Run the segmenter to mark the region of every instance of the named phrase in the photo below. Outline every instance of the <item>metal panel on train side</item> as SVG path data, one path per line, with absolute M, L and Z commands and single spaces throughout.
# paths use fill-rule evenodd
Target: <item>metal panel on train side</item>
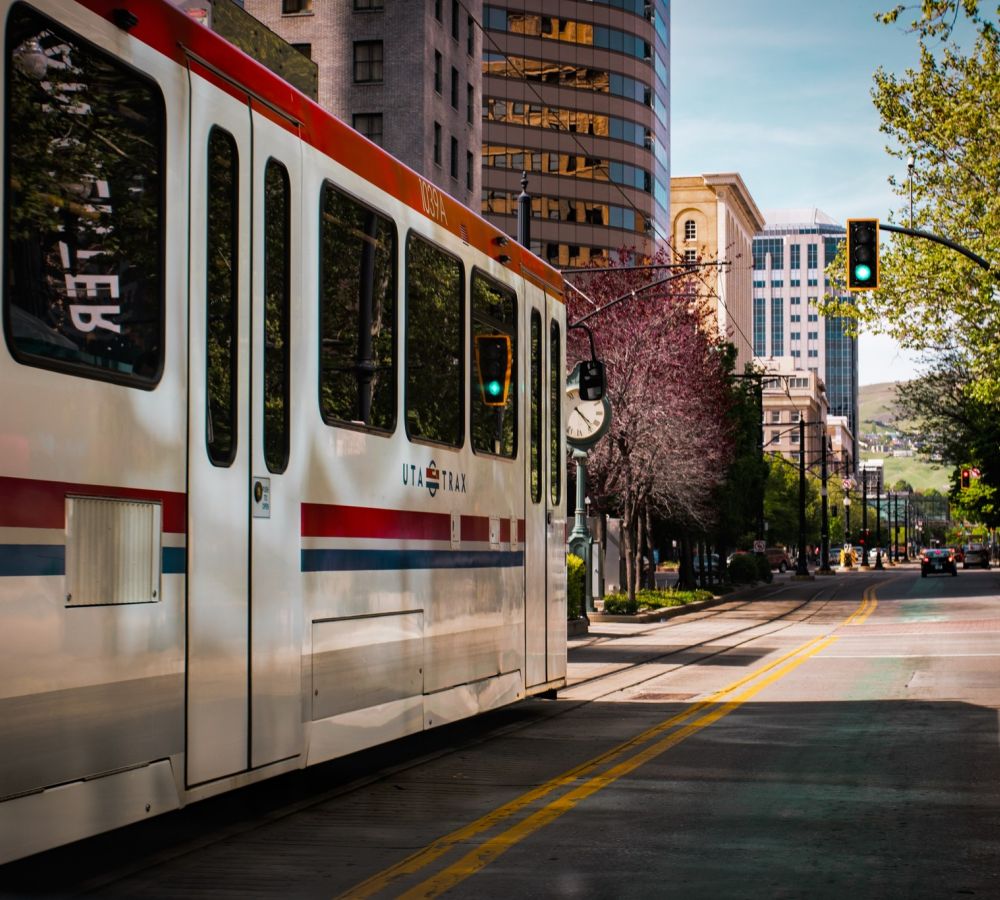
M 250 443 L 250 238 L 252 142 L 250 108 L 193 74 L 191 80 L 190 334 L 189 339 L 188 509 L 187 736 L 186 779 L 189 786 L 245 770 L 248 765 L 249 717 L 249 581 L 251 448 Z M 220 176 L 219 161 L 210 159 L 209 144 L 213 129 L 220 129 L 216 136 L 231 139 L 236 157 L 236 241 L 222 265 L 236 267 L 235 330 L 230 347 L 236 358 L 232 374 L 235 390 L 230 410 L 231 440 L 229 448 L 209 452 L 209 428 L 214 446 L 219 447 L 220 408 L 209 410 L 209 382 L 219 383 L 218 363 L 209 358 L 207 290 L 210 245 L 224 253 L 226 234 L 208 234 L 207 179 Z M 230 223 L 219 221 L 220 230 Z

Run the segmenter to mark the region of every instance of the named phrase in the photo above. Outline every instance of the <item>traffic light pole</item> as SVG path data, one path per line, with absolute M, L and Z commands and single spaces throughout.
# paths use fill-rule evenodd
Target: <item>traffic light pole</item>
M 946 238 L 941 237 L 928 232 L 906 227 L 884 224 L 880 222 L 878 226 L 879 230 L 903 234 L 928 240 L 948 247 L 962 254 L 987 271 L 991 269 L 990 263 L 967 248 Z
M 862 542 L 862 555 L 860 565 L 865 568 L 869 567 L 868 553 L 869 549 L 868 545 L 867 522 L 868 507 L 867 504 L 868 500 L 867 487 L 868 477 L 867 479 L 868 468 L 861 467 L 863 495 L 862 498 L 862 530 L 861 534 Z
M 800 416 L 799 423 L 799 538 L 798 557 L 796 567 L 796 575 L 808 577 L 809 573 L 806 558 L 806 520 L 805 501 L 806 487 L 805 464 L 805 419 Z

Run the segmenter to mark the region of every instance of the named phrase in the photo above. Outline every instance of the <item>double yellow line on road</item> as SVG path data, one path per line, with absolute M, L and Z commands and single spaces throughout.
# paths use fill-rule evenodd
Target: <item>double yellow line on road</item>
M 625 742 L 563 773 L 466 825 L 438 839 L 395 865 L 380 872 L 341 895 L 345 898 L 369 898 L 389 888 L 398 881 L 421 871 L 457 846 L 493 829 L 561 789 L 571 788 L 494 836 L 477 845 L 458 860 L 399 896 L 410 898 L 437 897 L 492 862 L 510 848 L 571 810 L 584 800 L 725 716 L 835 642 L 836 636 L 824 635 L 807 642 Z M 842 625 L 859 624 L 871 614 L 877 605 L 874 585 L 864 592 L 862 604 Z

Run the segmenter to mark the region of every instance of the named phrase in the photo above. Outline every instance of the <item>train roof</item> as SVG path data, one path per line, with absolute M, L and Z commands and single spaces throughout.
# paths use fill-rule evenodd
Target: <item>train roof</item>
M 563 280 L 559 271 L 515 242 L 493 225 L 370 141 L 246 53 L 165 0 L 76 0 L 80 5 L 113 23 L 125 7 L 138 19 L 128 34 L 194 71 L 234 96 L 249 94 L 252 109 L 298 134 L 305 142 L 450 231 L 466 243 L 563 299 Z

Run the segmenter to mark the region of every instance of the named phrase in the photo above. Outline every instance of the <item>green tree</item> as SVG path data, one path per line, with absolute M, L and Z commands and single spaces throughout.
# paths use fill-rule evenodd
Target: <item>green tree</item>
M 879 67 L 874 77 L 873 99 L 881 118 L 881 130 L 891 140 L 887 152 L 902 162 L 911 154 L 914 160 L 912 179 L 914 226 L 960 243 L 994 264 L 1000 264 L 1000 193 L 997 189 L 1000 154 L 1000 47 L 996 26 L 981 13 L 976 0 L 923 0 L 917 20 L 910 27 L 920 44 L 919 66 L 898 76 Z M 926 240 L 895 235 L 882 250 L 881 287 L 875 291 L 854 293 L 853 303 L 829 301 L 825 312 L 856 318 L 873 330 L 890 334 L 907 347 L 918 350 L 952 348 L 962 353 L 973 377 L 968 389 L 983 401 L 1000 393 L 1000 305 L 997 301 L 998 269 L 988 272 L 957 252 Z M 950 42 L 959 14 L 970 22 L 976 35 L 972 46 L 965 50 Z M 908 222 L 909 183 L 891 181 L 902 201 L 898 219 Z M 876 17 L 887 24 L 897 22 L 908 7 L 899 6 Z M 831 264 L 831 277 L 843 279 L 843 258 Z

